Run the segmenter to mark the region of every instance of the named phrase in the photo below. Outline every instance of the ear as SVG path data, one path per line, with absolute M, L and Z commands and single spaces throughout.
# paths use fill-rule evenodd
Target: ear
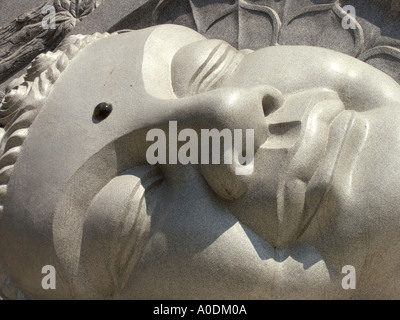
M 94 198 L 87 211 L 87 218 L 84 225 L 80 260 L 89 281 L 101 296 L 106 297 L 116 294 L 124 287 L 141 255 L 149 237 L 152 212 L 157 199 L 150 196 L 149 191 L 163 180 L 157 166 L 144 165 L 132 168 L 112 179 Z

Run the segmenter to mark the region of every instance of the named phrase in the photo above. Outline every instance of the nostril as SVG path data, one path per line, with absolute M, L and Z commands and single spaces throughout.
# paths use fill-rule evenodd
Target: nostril
M 280 108 L 282 101 L 281 99 L 274 95 L 269 94 L 265 94 L 262 99 L 262 105 L 265 118 L 266 117 L 275 111 Z
M 301 121 L 293 121 L 291 122 L 287 122 L 272 124 L 269 125 L 269 132 L 274 135 L 280 136 L 287 135 L 293 136 L 295 137 L 299 135 L 301 128 Z
M 271 124 L 268 127 L 270 136 L 264 145 L 264 147 L 269 148 L 289 148 L 293 146 L 297 142 L 301 132 L 301 121 L 293 121 L 291 122 L 286 122 Z

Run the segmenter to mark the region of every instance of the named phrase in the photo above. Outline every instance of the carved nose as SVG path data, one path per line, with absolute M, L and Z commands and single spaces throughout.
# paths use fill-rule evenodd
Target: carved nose
M 269 86 L 259 86 L 251 88 L 226 88 L 229 90 L 221 95 L 221 102 L 217 105 L 215 118 L 222 120 L 225 127 L 231 129 L 242 129 L 240 153 L 246 150 L 243 160 L 247 160 L 245 164 L 234 156 L 233 165 L 222 165 L 218 166 L 208 165 L 202 165 L 201 168 L 203 175 L 211 188 L 222 198 L 226 200 L 235 200 L 240 198 L 246 191 L 248 187 L 248 178 L 253 172 L 253 162 L 255 153 L 258 149 L 267 139 L 269 135 L 267 118 L 282 106 L 284 101 L 282 93 L 278 90 Z M 243 131 L 248 129 L 253 130 L 254 140 L 248 138 L 248 133 Z M 250 148 L 248 142 L 253 145 Z M 235 139 L 235 148 L 237 147 Z
M 254 144 L 256 151 L 259 146 L 263 144 L 268 137 L 269 132 L 267 119 L 278 110 L 283 105 L 284 99 L 283 95 L 279 90 L 267 85 L 261 85 L 253 87 L 245 88 L 227 87 L 214 90 L 193 96 L 185 97 L 177 100 L 172 114 L 168 108 L 159 108 L 158 110 L 165 113 L 161 121 L 172 120 L 177 120 L 184 126 L 193 128 L 198 130 L 215 128 L 219 130 L 227 129 L 230 130 L 238 129 L 244 132 L 247 128 L 254 130 Z
M 254 152 L 273 134 L 277 133 L 277 128 L 271 126 L 269 119 L 284 105 L 284 95 L 277 89 L 267 85 L 260 85 L 249 88 L 226 88 L 226 91 L 221 93 L 219 102 L 214 101 L 210 104 L 214 109 L 211 113 L 214 119 L 221 121 L 221 128 L 240 129 L 244 132 L 246 129 L 254 130 Z M 243 138 L 243 146 L 246 142 Z
M 242 106 L 244 116 L 239 119 L 239 122 L 249 121 L 248 127 L 255 130 L 255 147 L 256 149 L 264 143 L 267 139 L 275 130 L 270 126 L 268 118 L 281 108 L 284 103 L 284 96 L 279 90 L 272 87 L 263 85 L 248 90 L 246 99 L 247 103 Z
M 276 149 L 287 149 L 293 146 L 298 140 L 301 134 L 302 120 L 306 107 L 307 109 L 308 104 L 302 103 L 297 103 L 285 104 L 282 98 L 278 96 L 266 94 L 263 100 L 263 104 L 264 114 L 266 118 L 266 125 L 268 129 L 268 138 L 262 146 L 263 148 Z

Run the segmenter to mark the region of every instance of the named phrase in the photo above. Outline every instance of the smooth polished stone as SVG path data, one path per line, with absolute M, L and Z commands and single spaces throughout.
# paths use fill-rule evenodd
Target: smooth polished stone
M 163 25 L 134 31 L 71 37 L 55 52 L 40 56 L 33 63 L 23 81 L 8 93 L 0 109 L 3 132 L 0 163 L 1 201 L 0 258 L 10 285 L 3 293 L 11 298 L 62 299 L 394 299 L 400 297 L 399 256 L 399 155 L 400 85 L 387 74 L 351 56 L 328 49 L 308 46 L 273 46 L 254 50 L 238 50 L 222 40 L 208 40 L 196 31 L 177 25 Z M 189 128 L 200 135 L 204 129 L 254 130 L 254 171 L 246 175 L 237 175 L 235 169 L 248 166 L 235 159 L 231 164 L 171 164 L 149 165 L 145 154 L 153 142 L 146 136 L 151 129 L 160 129 L 168 136 L 170 121 L 176 121 L 179 129 Z M 56 290 L 44 290 L 42 267 L 55 266 L 57 281 Z M 342 283 L 349 265 L 355 269 L 354 289 L 349 289 Z M 99 107 L 110 112 L 109 103 L 113 110 L 99 122 L 93 121 Z

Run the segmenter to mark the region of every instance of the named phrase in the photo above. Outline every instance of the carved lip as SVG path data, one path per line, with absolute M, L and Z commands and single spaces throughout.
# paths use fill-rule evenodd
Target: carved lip
M 325 199 L 333 184 L 335 177 L 340 177 L 341 192 L 346 192 L 351 190 L 352 180 L 352 173 L 367 139 L 369 128 L 368 122 L 362 115 L 357 112 L 348 110 L 342 113 L 333 123 L 325 155 L 309 183 L 305 197 L 306 204 L 304 210 L 304 216 L 302 225 L 300 226 L 298 239 L 304 234 L 314 218 L 319 212 L 323 202 Z
M 278 228 L 277 247 L 284 247 L 293 243 L 307 228 L 311 220 L 315 215 L 325 195 L 329 189 L 341 151 L 352 126 L 356 112 L 336 109 L 332 109 L 330 115 L 323 120 L 317 115 L 327 111 L 324 107 L 325 101 L 314 108 L 306 118 L 304 134 L 300 140 L 296 151 L 290 158 L 284 177 L 281 181 L 278 191 Z M 308 125 L 314 121 L 314 127 Z M 312 186 L 310 191 L 310 181 L 312 181 Z M 318 129 L 316 133 L 311 131 Z

